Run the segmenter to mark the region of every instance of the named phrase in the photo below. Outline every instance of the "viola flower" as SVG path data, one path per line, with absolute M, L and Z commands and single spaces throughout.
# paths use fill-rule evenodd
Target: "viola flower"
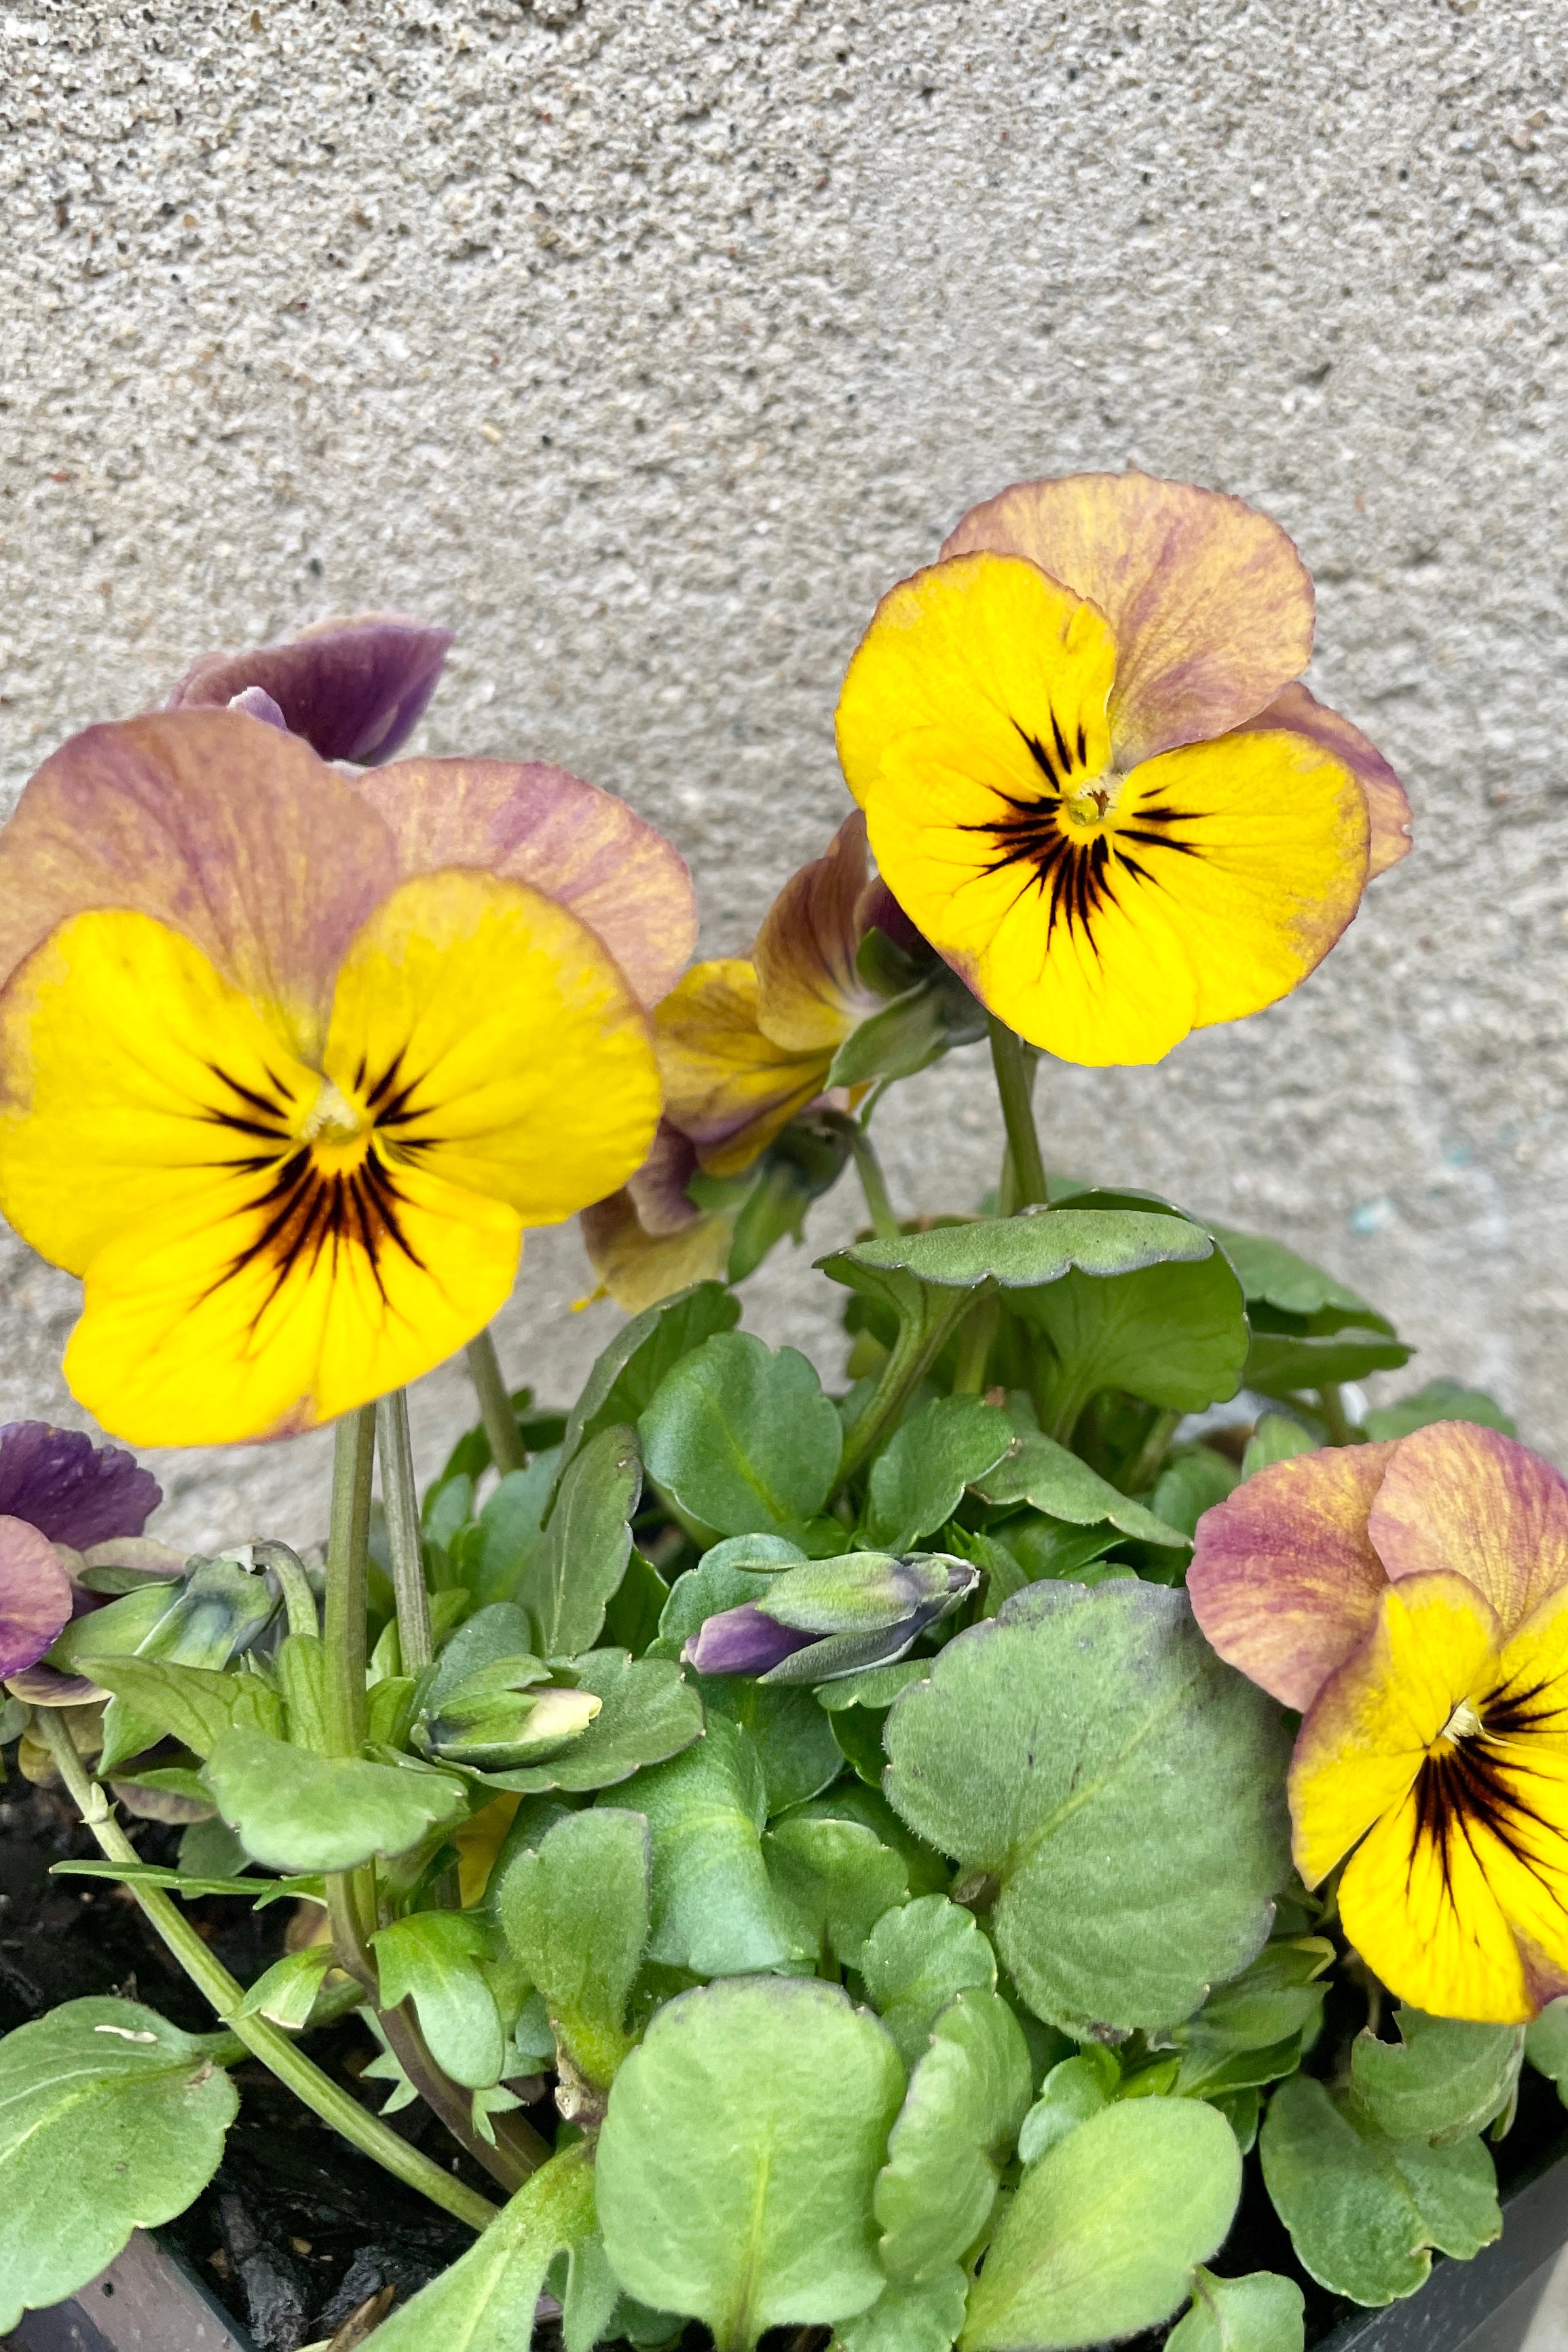
M 42 1255 L 84 1279 L 85 1309 L 65 1355 L 72 1391 L 106 1426 L 141 1444 L 216 1443 L 286 1434 L 345 1412 L 425 1372 L 480 1330 L 510 1292 L 525 1225 L 557 1223 L 621 1182 L 643 1160 L 658 1116 L 658 1072 L 645 1005 L 663 992 L 689 950 L 694 923 L 689 880 L 675 851 L 618 801 L 554 769 L 490 761 L 412 761 L 351 780 L 298 739 L 243 714 L 185 709 L 87 730 L 45 762 L 0 839 L 0 1210 Z
M 163 1494 L 153 1475 L 120 1449 L 96 1446 L 87 1435 L 33 1422 L 0 1426 L 0 1678 L 22 1675 L 42 1657 L 74 1614 L 92 1602 L 74 1583 L 58 1545 L 75 1556 L 116 1538 L 139 1537 Z
M 317 623 L 293 638 L 237 655 L 210 654 L 199 657 L 171 692 L 165 709 L 237 708 L 305 739 L 321 758 L 363 764 L 386 760 L 407 739 L 430 700 L 453 639 L 450 632 L 396 614 L 365 614 Z
M 1394 772 L 1350 722 L 1320 705 L 1298 680 L 1312 648 L 1312 583 L 1285 532 L 1234 498 L 1131 472 L 1020 484 L 965 515 L 931 565 L 885 595 L 848 668 L 837 716 L 840 758 L 883 877 L 911 919 L 996 1016 L 1058 1057 L 1092 1066 L 1156 1062 L 1193 1028 L 1235 1019 L 1279 1000 L 1311 971 L 1355 914 L 1367 879 L 1406 854 L 1408 805 Z
M 1260 1471 L 1200 1520 L 1187 1585 L 1198 1622 L 1219 1654 L 1303 1716 L 1289 1779 L 1297 1865 L 1313 1887 L 1348 1854 L 1338 1897 L 1344 1931 L 1371 1969 L 1403 2000 L 1429 2013 L 1487 2021 L 1522 2021 L 1568 1989 L 1568 1482 L 1538 1455 L 1490 1428 L 1448 1422 L 1402 1439 L 1298 1456 Z

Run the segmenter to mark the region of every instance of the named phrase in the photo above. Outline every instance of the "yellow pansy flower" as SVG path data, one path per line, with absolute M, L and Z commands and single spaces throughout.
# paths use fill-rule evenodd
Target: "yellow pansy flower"
M 1237 499 L 1131 472 L 1021 484 L 967 514 L 931 565 L 885 595 L 847 670 L 837 717 L 839 754 L 883 877 L 907 915 L 994 1014 L 1039 1047 L 1082 1065 L 1152 1063 L 1195 1027 L 1230 1020 L 1277 1001 L 1312 970 L 1354 915 L 1367 879 L 1406 852 L 1408 808 L 1397 780 L 1366 740 L 1298 683 L 1312 646 L 1312 583 L 1285 532 Z
M 344 1412 L 426 1371 L 480 1330 L 510 1292 L 525 1226 L 559 1222 L 620 1182 L 643 1160 L 659 1112 L 658 1069 L 647 1012 L 689 950 L 690 885 L 677 854 L 618 801 L 553 769 L 489 761 L 414 760 L 351 780 L 276 726 L 235 711 L 187 710 L 87 730 L 31 780 L 0 844 L 0 1211 L 43 1255 L 82 1278 L 85 1306 L 64 1360 L 72 1391 L 108 1428 L 139 1445 L 215 1443 L 285 1434 Z
M 1296 1864 L 1314 1887 L 1348 1855 L 1338 1891 L 1344 1933 L 1372 1970 L 1403 2000 L 1429 2013 L 1485 2021 L 1522 2021 L 1568 1989 L 1568 1481 L 1528 1449 L 1490 1429 L 1452 1422 L 1397 1441 L 1298 1456 L 1261 1471 L 1201 1519 L 1187 1586 L 1198 1621 L 1219 1654 L 1304 1715 L 1289 1780 Z

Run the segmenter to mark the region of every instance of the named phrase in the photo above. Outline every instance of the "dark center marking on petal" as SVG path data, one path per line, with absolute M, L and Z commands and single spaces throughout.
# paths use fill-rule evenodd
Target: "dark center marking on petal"
M 1557 1707 L 1533 1710 L 1547 1685 L 1523 1692 L 1494 1694 L 1481 1713 L 1481 1731 L 1427 1753 L 1415 1785 L 1415 1819 L 1407 1866 L 1407 1893 L 1423 1847 L 1436 1853 L 1446 1895 L 1453 1902 L 1452 1858 L 1461 1839 L 1485 1878 L 1485 1864 L 1476 1846 L 1476 1832 L 1487 1832 L 1534 1879 L 1552 1902 L 1568 1917 L 1568 1839 L 1527 1801 L 1521 1785 L 1529 1766 L 1498 1742 L 1513 1739 L 1558 1713 Z M 1556 1852 L 1542 1851 L 1543 1839 Z

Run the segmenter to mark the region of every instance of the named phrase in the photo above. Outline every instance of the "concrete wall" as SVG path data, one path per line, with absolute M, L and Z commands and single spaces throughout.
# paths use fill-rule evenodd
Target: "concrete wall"
M 1491 1382 L 1535 1438 L 1568 1456 L 1563 639 L 1568 16 L 1536 0 L 16 0 L 1 20 L 0 773 L 12 786 L 70 729 L 157 699 L 189 656 L 363 604 L 396 604 L 450 623 L 460 645 L 422 739 L 431 749 L 543 754 L 621 791 L 676 836 L 699 873 L 709 950 L 742 947 L 775 887 L 842 814 L 830 720 L 842 666 L 880 589 L 929 556 L 963 505 L 1023 474 L 1128 464 L 1230 488 L 1280 517 L 1318 575 L 1317 688 L 1365 725 L 1409 780 L 1420 843 L 1319 975 L 1276 1012 L 1192 1040 L 1153 1072 L 1046 1071 L 1040 1093 L 1055 1164 L 1162 1190 L 1294 1240 L 1396 1312 L 1423 1349 L 1417 1366 Z M 908 1204 L 969 1203 L 991 1173 L 998 1128 L 980 1066 L 906 1087 L 886 1121 L 894 1189 Z M 314 1530 L 323 1448 L 166 1461 L 181 1533 Z M 563 1394 L 615 1318 L 568 1311 L 587 1281 L 569 1234 L 535 1244 L 502 1336 L 512 1372 Z M 0 1412 L 71 1414 L 56 1370 L 74 1286 L 7 1244 Z M 828 1326 L 795 1259 L 757 1286 L 757 1327 L 822 1344 Z M 452 1377 L 418 1401 L 426 1456 L 467 1405 Z

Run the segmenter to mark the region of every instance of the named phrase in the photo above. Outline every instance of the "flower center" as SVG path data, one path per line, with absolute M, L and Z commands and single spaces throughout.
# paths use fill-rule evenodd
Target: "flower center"
M 1077 832 L 1089 832 L 1100 828 L 1114 814 L 1122 780 L 1114 770 L 1107 770 L 1096 784 L 1084 786 L 1062 799 L 1059 813 L 1066 824 Z
M 1471 1701 L 1467 1697 L 1458 1704 L 1438 1735 L 1439 1739 L 1456 1744 L 1464 1739 L 1480 1735 L 1485 1728 L 1481 1717 Z
M 318 1096 L 300 1132 L 300 1141 L 310 1149 L 314 1165 L 322 1171 L 340 1171 L 359 1166 L 368 1150 L 371 1120 L 330 1078 L 322 1077 Z

